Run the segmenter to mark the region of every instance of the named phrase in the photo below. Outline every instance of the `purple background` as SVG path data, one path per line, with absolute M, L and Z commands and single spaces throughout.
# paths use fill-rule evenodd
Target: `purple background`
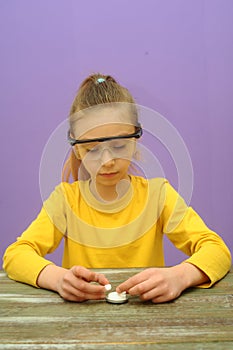
M 194 174 L 194 189 L 191 204 L 203 218 L 209 226 L 220 234 L 233 252 L 231 215 L 233 192 L 232 182 L 233 176 L 232 148 L 233 142 L 232 134 L 233 128 L 233 0 L 227 0 L 91 0 L 74 0 L 8 1 L 0 0 L 0 95 L 1 115 L 0 122 L 1 138 L 1 195 L 0 199 L 1 225 L 1 239 L 0 252 L 1 256 L 8 245 L 15 240 L 35 217 L 41 208 L 41 201 L 39 185 L 39 166 L 42 152 L 46 142 L 55 128 L 67 117 L 71 103 L 80 82 L 89 74 L 98 71 L 113 75 L 119 82 L 128 87 L 138 103 L 155 109 L 172 122 L 182 136 L 189 150 L 193 162 Z M 166 264 L 173 264 L 181 260 L 184 256 L 177 251 L 166 241 Z M 167 177 L 173 181 L 174 171 L 168 161 L 165 165 Z M 61 247 L 52 257 L 56 262 L 60 261 Z

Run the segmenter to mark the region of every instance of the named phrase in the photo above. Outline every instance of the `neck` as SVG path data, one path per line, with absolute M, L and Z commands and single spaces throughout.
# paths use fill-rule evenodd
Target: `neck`
M 103 186 L 100 184 L 96 184 L 96 187 L 92 181 L 90 183 L 90 189 L 93 195 L 100 201 L 105 202 L 105 201 L 110 202 L 118 200 L 125 195 L 128 190 L 129 190 L 130 184 L 130 178 L 128 179 L 124 179 L 115 185 Z

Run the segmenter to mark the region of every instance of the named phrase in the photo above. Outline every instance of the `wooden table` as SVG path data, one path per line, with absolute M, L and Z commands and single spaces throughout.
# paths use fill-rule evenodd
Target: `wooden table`
M 65 301 L 55 293 L 45 290 L 37 289 L 30 286 L 15 282 L 7 278 L 4 272 L 0 272 L 0 349 L 87 349 L 170 349 L 178 350 L 183 349 L 216 349 L 220 350 L 227 349 L 233 349 L 233 269 L 227 276 L 210 289 L 203 289 L 193 288 L 184 292 L 180 298 L 172 302 L 157 305 L 150 302 L 143 302 L 137 297 L 130 298 L 127 304 L 115 305 L 102 301 L 90 301 L 82 303 L 74 303 Z M 101 270 L 109 279 L 114 287 L 137 271 L 138 270 Z

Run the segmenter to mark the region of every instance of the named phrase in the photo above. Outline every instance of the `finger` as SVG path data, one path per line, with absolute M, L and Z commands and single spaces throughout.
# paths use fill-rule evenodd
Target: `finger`
M 137 284 L 133 287 L 128 290 L 128 293 L 133 296 L 137 295 L 141 295 L 150 293 L 151 294 L 155 287 L 152 282 L 151 280 L 144 280 L 146 281 Z
M 69 279 L 71 280 L 66 282 L 70 283 L 76 289 L 81 291 L 87 294 L 98 294 L 97 298 L 105 296 L 106 291 L 104 287 L 107 284 L 109 284 L 109 280 L 102 274 L 91 271 L 83 267 L 79 266 L 75 266 L 70 270 L 74 273 L 72 274 L 73 278 Z M 89 283 L 90 282 L 97 282 L 101 284 L 102 285 L 98 285 Z
M 131 294 L 133 293 L 137 293 L 138 291 L 138 294 L 142 300 L 151 300 L 153 299 L 159 301 L 157 302 L 161 302 L 161 300 L 167 300 L 165 301 L 171 300 L 175 298 L 175 294 L 173 290 L 169 290 L 167 287 L 167 284 L 162 283 L 162 285 L 158 279 L 157 281 L 154 279 L 150 279 L 145 282 L 137 286 L 132 290 L 128 292 L 132 295 L 138 295 L 136 294 Z
M 167 297 L 163 295 L 159 295 L 153 298 L 151 298 L 151 300 L 152 302 L 157 304 L 160 303 L 164 303 L 170 301 L 170 299 L 166 298 Z M 150 300 L 148 299 L 143 299 L 146 300 Z
M 92 271 L 82 266 L 73 266 L 71 269 L 71 270 L 76 277 L 84 279 L 87 281 L 94 281 L 95 279 L 95 272 Z
M 104 286 L 104 285 L 109 284 L 109 281 L 103 274 L 92 271 L 81 266 L 75 266 L 71 269 L 75 276 L 83 279 L 89 282 L 97 282 Z
M 106 291 L 105 287 L 101 285 L 93 284 L 81 280 L 80 283 L 79 287 L 78 289 L 85 293 L 92 294 L 104 294 Z
M 132 288 L 145 281 L 147 278 L 148 277 L 143 274 L 144 273 L 140 273 L 136 275 L 132 277 L 131 277 L 127 280 L 118 286 L 117 286 L 116 290 L 119 294 L 120 293 L 124 291 L 128 291 L 127 292 Z
M 97 282 L 102 285 L 105 286 L 106 284 L 110 284 L 109 280 L 105 277 L 105 275 L 98 273 L 96 275 L 96 282 Z
M 70 288 L 64 288 L 60 294 L 61 295 L 63 299 L 70 301 L 82 301 L 86 300 L 84 296 L 84 293 L 76 289 L 71 286 L 68 287 Z
M 163 295 L 159 289 L 160 288 L 155 288 L 151 290 L 144 293 L 143 293 L 139 296 L 141 300 L 145 301 L 149 300 L 153 300 L 154 298 L 154 300 L 158 298 L 158 299 L 162 297 Z
M 81 292 L 85 294 L 104 294 L 106 290 L 105 290 L 104 286 L 95 284 L 92 284 L 81 278 L 78 278 L 76 277 L 70 280 L 70 286 L 80 293 Z
M 152 302 L 157 303 L 161 303 L 171 301 L 179 297 L 180 295 L 181 294 L 177 292 L 171 289 L 172 290 L 165 290 L 167 289 L 157 287 L 157 288 L 152 289 L 152 290 L 141 295 L 140 298 L 143 300 L 152 300 Z
M 76 301 L 82 301 L 92 299 L 92 300 L 96 300 L 105 298 L 105 292 L 101 291 L 96 293 L 89 293 L 79 289 L 77 289 L 70 285 L 71 286 L 65 286 L 62 291 L 61 294 L 61 295 L 65 300 Z
M 101 294 L 94 294 L 88 295 L 90 294 L 81 293 L 79 290 L 77 294 L 68 293 L 64 293 L 61 295 L 63 299 L 70 301 L 79 302 L 81 302 L 89 300 L 97 300 L 104 299 L 105 297 L 105 295 Z

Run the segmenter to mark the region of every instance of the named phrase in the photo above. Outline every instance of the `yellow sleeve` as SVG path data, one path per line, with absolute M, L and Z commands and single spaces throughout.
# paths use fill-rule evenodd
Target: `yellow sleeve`
M 183 252 L 190 257 L 184 262 L 188 262 L 194 265 L 204 272 L 209 278 L 210 282 L 199 287 L 207 288 L 209 287 L 226 275 L 231 266 L 231 254 L 221 237 L 207 227 L 199 215 L 190 207 L 188 207 L 184 201 L 172 187 L 169 183 L 166 183 L 165 205 L 162 213 L 163 231 L 174 245 Z
M 29 284 L 38 287 L 36 283 L 39 274 L 44 267 L 52 263 L 52 262 L 44 258 L 45 255 L 53 252 L 58 246 L 63 237 L 63 233 L 54 225 L 51 213 L 48 214 L 46 209 L 48 202 L 54 209 L 54 213 L 60 217 L 60 221 L 65 221 L 65 216 L 62 207 L 63 207 L 62 202 L 61 192 L 59 186 L 44 204 L 42 209 L 38 216 L 16 241 L 16 242 L 12 244 L 6 249 L 3 259 L 3 268 L 11 279 Z

